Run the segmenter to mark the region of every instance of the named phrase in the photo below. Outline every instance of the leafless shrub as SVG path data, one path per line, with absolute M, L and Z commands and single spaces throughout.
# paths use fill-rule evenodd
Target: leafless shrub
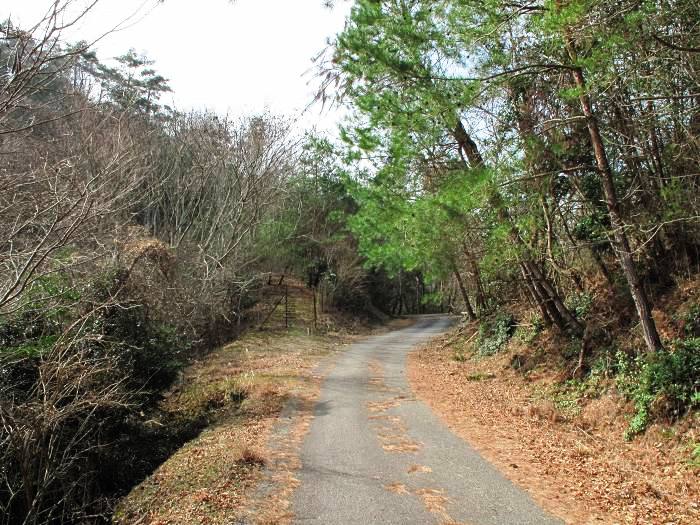
M 0 454 L 2 458 L 0 512 L 2 523 L 40 524 L 54 520 L 70 521 L 95 510 L 96 494 L 89 480 L 99 466 L 93 463 L 99 448 L 104 446 L 102 428 L 110 418 L 115 418 L 129 406 L 129 396 L 123 387 L 124 378 L 119 376 L 113 358 L 96 353 L 81 341 L 82 345 L 58 345 L 49 353 L 41 357 L 29 390 L 24 390 L 26 378 L 18 377 L 18 370 L 31 370 L 31 364 L 24 367 L 17 361 L 28 358 L 0 355 L 0 373 L 4 376 L 0 388 Z

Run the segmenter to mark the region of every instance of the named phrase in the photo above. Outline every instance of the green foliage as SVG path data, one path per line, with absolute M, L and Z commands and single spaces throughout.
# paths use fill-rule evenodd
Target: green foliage
M 40 276 L 30 284 L 24 295 L 23 306 L 24 311 L 32 310 L 38 312 L 42 312 L 42 316 L 58 321 L 64 317 L 68 312 L 68 307 L 80 300 L 81 295 L 67 275 L 60 272 L 56 272 Z
M 606 215 L 601 211 L 597 211 L 594 213 L 588 214 L 580 218 L 574 228 L 573 233 L 578 240 L 593 242 L 604 242 L 608 225 Z
M 585 320 L 593 304 L 593 297 L 590 293 L 584 292 L 579 292 L 568 296 L 565 301 L 566 307 L 575 315 L 577 319 Z
M 691 449 L 690 458 L 688 462 L 691 467 L 696 469 L 700 469 L 700 442 L 694 442 L 696 443 L 691 443 L 690 448 Z
M 515 319 L 511 314 L 505 313 L 499 313 L 490 319 L 481 321 L 479 328 L 479 335 L 476 343 L 477 353 L 482 356 L 488 356 L 496 354 L 510 339 L 515 332 Z
M 50 274 L 35 281 L 28 293 L 30 300 L 22 311 L 4 318 L 0 323 L 0 354 L 31 358 L 38 358 L 49 353 L 62 337 L 66 345 L 70 340 L 84 348 L 88 347 L 95 356 L 112 356 L 122 369 L 113 371 L 128 377 L 128 383 L 139 391 L 156 391 L 170 384 L 183 363 L 181 356 L 188 346 L 173 328 L 149 318 L 145 305 L 132 301 L 124 301 L 114 305 L 109 303 L 110 292 L 121 279 L 123 274 L 118 270 L 99 274 L 87 288 L 91 290 L 91 297 L 81 297 L 61 274 Z M 72 309 L 72 316 L 88 306 L 88 300 L 106 304 L 85 316 L 82 322 L 69 330 L 70 323 L 65 322 Z
M 608 345 L 597 349 L 595 358 L 590 369 L 590 374 L 607 378 L 614 376 L 619 372 L 618 368 L 619 364 L 618 352 L 614 345 Z
M 458 362 L 462 363 L 466 361 L 467 360 L 467 356 L 465 352 L 465 348 L 463 346 L 459 346 L 455 348 L 453 355 L 453 359 Z
M 61 334 L 64 324 L 77 302 L 81 299 L 81 295 L 65 274 L 58 272 L 42 275 L 29 285 L 23 296 L 21 308 L 12 314 L 0 317 L 0 354 L 9 354 L 32 358 L 41 356 L 50 350 Z
M 685 314 L 678 317 L 678 320 L 685 336 L 689 338 L 700 337 L 700 304 L 692 305 Z
M 602 391 L 601 377 L 596 374 L 592 374 L 583 379 L 574 379 L 550 385 L 538 390 L 535 397 L 539 399 L 547 400 L 551 401 L 554 406 L 561 415 L 568 419 L 578 416 L 581 412 L 582 408 L 582 404 L 585 399 L 593 399 L 599 397 Z
M 642 432 L 654 419 L 663 417 L 678 418 L 688 410 L 700 406 L 700 338 L 675 341 L 672 349 L 644 354 L 632 359 L 623 355 L 619 356 L 619 374 L 617 380 L 618 386 L 626 396 L 634 402 L 635 411 L 625 435 L 629 439 Z
M 571 362 L 575 360 L 579 355 L 581 350 L 582 345 L 582 341 L 577 338 L 570 338 L 566 343 L 561 345 L 560 350 L 562 356 L 567 362 Z
M 467 375 L 466 378 L 467 381 L 483 381 L 488 380 L 495 379 L 496 375 L 492 373 L 475 372 L 477 373 L 472 373 Z
M 540 314 L 532 313 L 526 323 L 520 324 L 515 333 L 516 337 L 525 344 L 532 344 L 542 332 L 544 328 L 544 323 Z
M 96 351 L 108 353 L 116 357 L 124 370 L 128 371 L 128 383 L 147 394 L 160 391 L 172 383 L 177 373 L 184 363 L 183 355 L 189 346 L 172 327 L 154 321 L 149 318 L 145 306 L 138 304 L 121 304 L 103 310 L 93 321 L 91 329 L 101 334 L 100 342 L 96 346 Z
M 661 190 L 660 195 L 664 202 L 664 219 L 670 221 L 686 216 L 687 212 L 687 185 L 681 180 L 675 179 L 668 182 Z
M 156 114 L 163 109 L 158 102 L 162 95 L 171 91 L 166 78 L 156 72 L 152 67 L 155 62 L 131 48 L 126 54 L 115 58 L 119 65 L 114 69 L 99 63 L 95 64 L 93 70 L 112 102 L 121 109 L 139 112 L 146 114 Z M 96 58 L 87 56 L 87 60 L 94 63 Z
M 4 347 L 0 347 L 0 352 L 11 353 L 19 357 L 28 357 L 30 358 L 39 357 L 49 352 L 58 339 L 58 335 L 45 335 L 34 339 L 29 340 L 11 348 Z

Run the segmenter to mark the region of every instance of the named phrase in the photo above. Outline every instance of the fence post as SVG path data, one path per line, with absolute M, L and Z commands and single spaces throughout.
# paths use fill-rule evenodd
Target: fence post
M 317 310 L 316 291 L 316 287 L 312 287 L 313 297 L 313 323 L 314 333 L 317 329 Z

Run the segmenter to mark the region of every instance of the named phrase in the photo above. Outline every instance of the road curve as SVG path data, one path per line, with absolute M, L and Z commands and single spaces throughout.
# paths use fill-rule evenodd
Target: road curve
M 414 398 L 406 378 L 406 356 L 413 347 L 447 330 L 453 321 L 445 316 L 421 316 L 412 326 L 369 338 L 353 345 L 342 355 L 333 370 L 325 379 L 310 428 L 301 450 L 302 469 L 297 473 L 300 483 L 292 498 L 293 523 L 343 524 L 436 524 L 503 525 L 558 524 L 562 522 L 546 514 L 523 492 L 506 479 L 465 442 L 453 434 L 426 405 Z

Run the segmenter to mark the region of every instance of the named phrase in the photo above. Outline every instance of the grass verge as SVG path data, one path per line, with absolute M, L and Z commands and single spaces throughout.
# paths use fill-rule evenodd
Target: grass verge
M 167 413 L 186 420 L 205 417 L 209 424 L 207 429 L 177 452 L 119 503 L 113 522 L 121 525 L 212 524 L 234 523 L 243 516 L 251 487 L 260 479 L 264 466 L 270 462 L 268 438 L 281 410 L 292 396 L 303 396 L 315 386 L 314 368 L 325 358 L 337 352 L 351 338 L 338 335 L 313 336 L 298 332 L 255 332 L 211 354 L 188 369 L 179 383 L 164 399 L 161 408 Z

